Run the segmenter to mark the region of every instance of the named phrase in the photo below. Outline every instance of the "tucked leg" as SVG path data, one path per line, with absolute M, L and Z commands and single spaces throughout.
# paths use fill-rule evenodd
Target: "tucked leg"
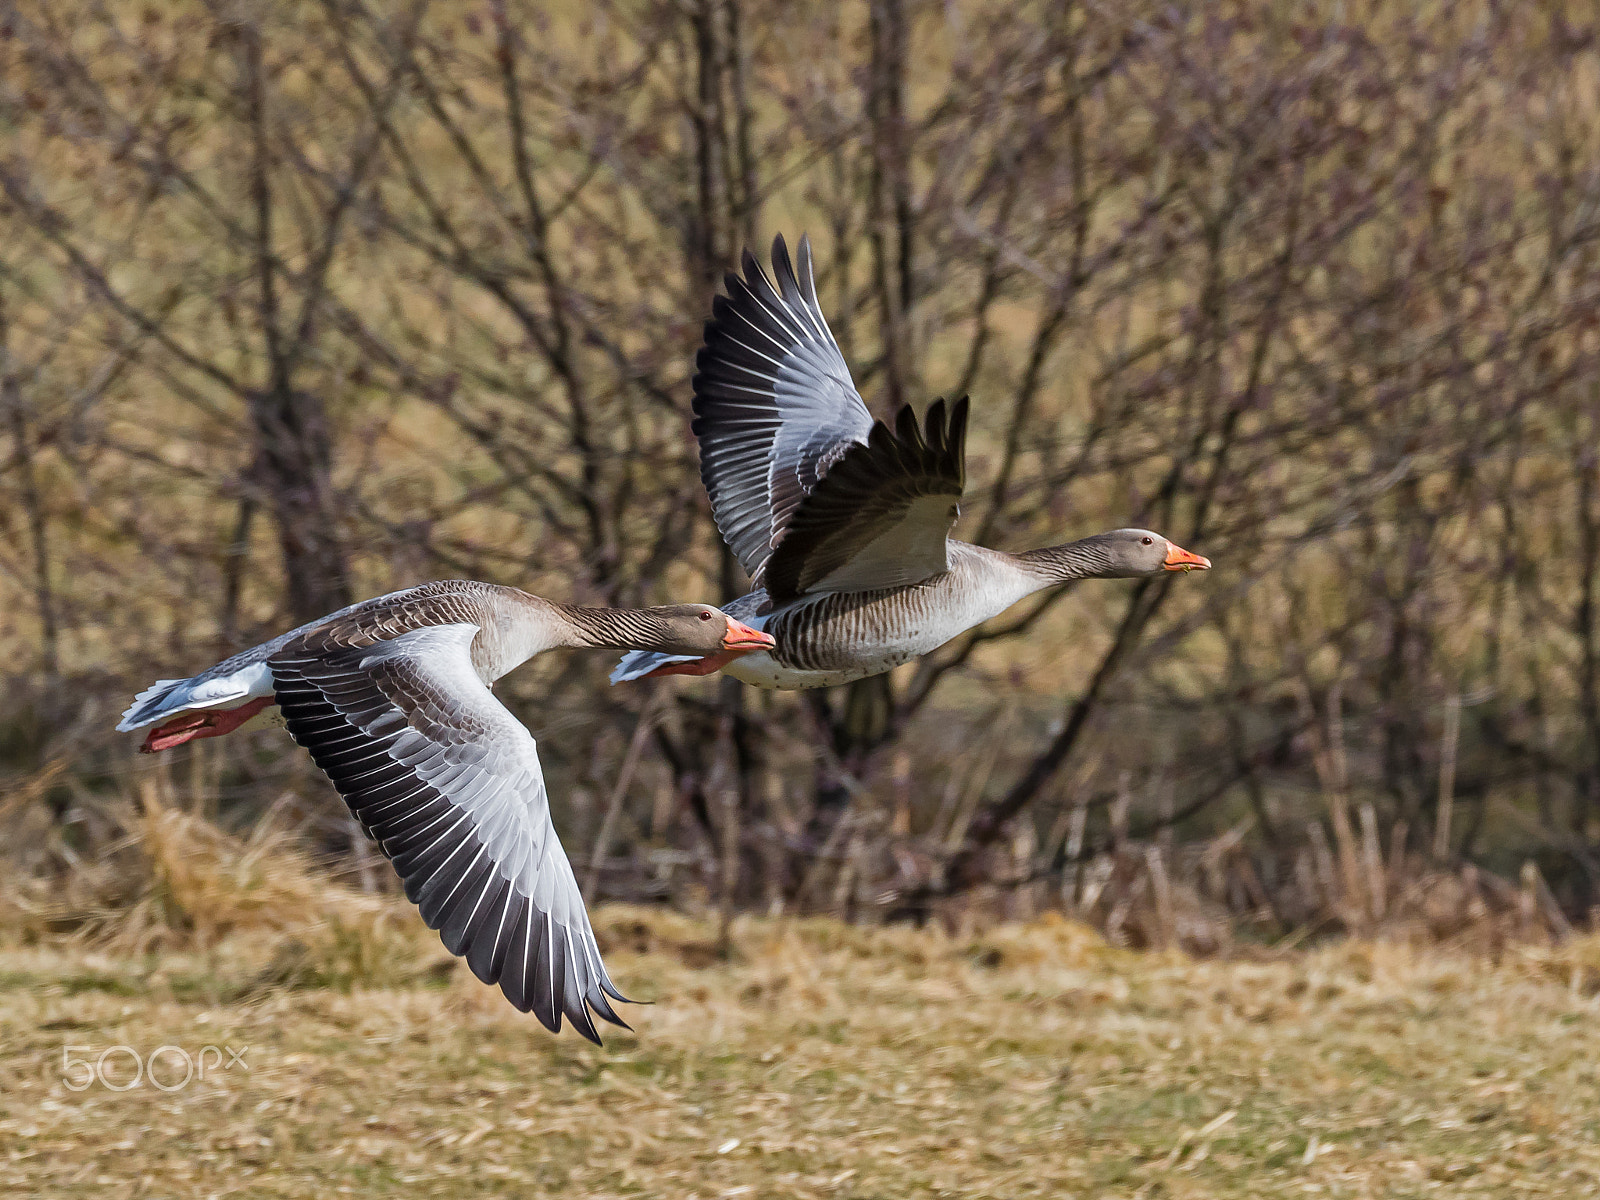
M 140 749 L 143 753 L 155 753 L 198 738 L 221 736 L 231 732 L 276 701 L 274 697 L 265 695 L 235 709 L 189 711 L 150 731 Z
M 647 678 L 674 675 L 703 676 L 715 673 L 739 656 L 739 651 L 716 654 L 693 662 L 673 663 L 654 669 L 641 678 Z

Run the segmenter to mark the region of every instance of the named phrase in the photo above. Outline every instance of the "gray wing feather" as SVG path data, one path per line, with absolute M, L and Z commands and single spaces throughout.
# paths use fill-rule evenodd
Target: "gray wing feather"
M 743 258 L 743 276 L 727 275 L 727 297 L 716 297 L 696 364 L 693 430 L 699 442 L 702 475 L 720 532 L 751 578 L 759 582 L 766 560 L 782 539 L 792 512 L 849 446 L 865 442 L 874 422 L 850 378 L 848 367 L 816 299 L 808 238 L 799 240 L 797 273 L 781 235 L 772 246 L 775 285 L 747 250 Z
M 424 628 L 366 646 L 324 648 L 304 641 L 286 646 L 269 662 L 288 731 L 310 753 L 396 868 L 411 899 L 451 953 L 464 956 L 478 978 L 499 985 L 511 1003 L 558 1032 L 564 1014 L 587 1039 L 599 1041 L 590 1013 L 623 1025 L 607 999 L 624 1000 L 605 971 L 577 883 L 552 823 L 536 745 L 528 731 L 501 705 L 473 668 L 470 652 L 477 625 L 453 624 Z

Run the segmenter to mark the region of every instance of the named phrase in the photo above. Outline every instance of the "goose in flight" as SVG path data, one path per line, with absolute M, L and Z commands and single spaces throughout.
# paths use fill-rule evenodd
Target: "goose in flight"
M 189 679 L 160 681 L 137 696 L 117 726 L 123 732 L 154 725 L 141 748 L 150 752 L 233 731 L 275 705 L 292 737 L 308 751 L 394 866 L 425 921 L 484 983 L 498 983 L 511 1004 L 559 1032 L 563 1013 L 584 1037 L 599 1043 L 591 1013 L 623 1026 L 609 1000 L 624 1000 L 605 971 L 576 879 L 554 829 L 534 738 L 494 696 L 489 685 L 525 661 L 555 647 L 596 647 L 699 656 L 744 654 L 772 648 L 774 639 L 705 604 L 622 610 L 557 605 L 518 590 L 468 580 L 426 584 L 359 603 L 244 652 Z
M 726 276 L 727 297 L 717 296 L 696 361 L 692 429 L 699 443 L 701 472 L 719 530 L 756 587 L 723 607 L 731 617 L 774 636 L 775 648 L 745 655 L 631 651 L 611 674 L 612 682 L 657 675 L 727 673 L 756 686 L 791 690 L 829 686 L 884 672 L 922 655 L 1040 590 L 1079 578 L 1137 578 L 1210 567 L 1211 562 L 1146 529 L 1118 529 L 1069 543 L 1013 554 L 949 539 L 963 490 L 968 401 L 934 401 L 921 424 L 907 405 L 891 426 L 872 420 L 817 302 L 808 238 L 799 239 L 797 272 L 780 235 L 771 248 L 775 284 L 746 250 L 741 275 Z

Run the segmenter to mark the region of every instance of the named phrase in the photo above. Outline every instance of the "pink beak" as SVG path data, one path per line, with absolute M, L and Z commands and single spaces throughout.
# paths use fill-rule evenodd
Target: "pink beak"
M 1194 554 L 1173 544 L 1169 544 L 1169 549 L 1162 566 L 1168 571 L 1199 569 L 1205 570 L 1211 568 L 1211 562 L 1208 558 Z
M 750 653 L 775 647 L 775 641 L 771 636 L 754 629 L 729 617 L 728 628 L 722 643 L 722 648 L 726 651 L 733 651 L 739 653 Z

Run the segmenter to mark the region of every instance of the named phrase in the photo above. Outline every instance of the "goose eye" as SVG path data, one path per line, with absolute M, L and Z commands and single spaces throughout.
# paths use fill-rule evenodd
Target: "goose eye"
M 1141 539 L 1141 543 L 1144 545 L 1152 545 L 1152 538 L 1146 536 Z
M 711 620 L 712 614 L 708 611 L 702 611 L 699 615 L 700 620 L 705 621 Z

